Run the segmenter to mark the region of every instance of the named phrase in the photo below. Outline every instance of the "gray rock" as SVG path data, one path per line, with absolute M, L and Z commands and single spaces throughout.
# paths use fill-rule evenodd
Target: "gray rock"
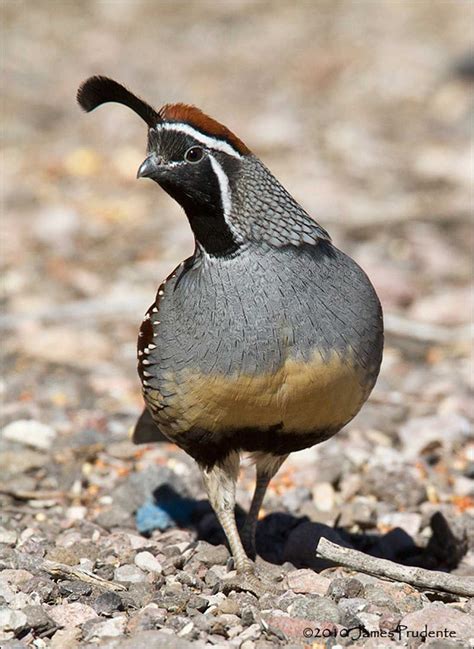
M 180 593 L 169 593 L 165 594 L 160 592 L 155 596 L 154 601 L 161 608 L 166 609 L 169 613 L 181 614 L 186 610 L 190 595 L 184 592 Z
M 166 466 L 150 466 L 144 471 L 132 473 L 113 493 L 114 505 L 120 507 L 129 513 L 133 513 L 148 500 L 153 500 L 153 495 L 160 486 L 166 485 L 182 496 L 189 496 L 185 483 L 179 476 Z
M 362 598 L 343 598 L 339 600 L 338 607 L 340 614 L 340 621 L 342 625 L 351 628 L 359 625 L 360 621 L 357 615 L 361 612 L 364 611 L 368 604 L 366 600 Z
M 127 626 L 127 631 L 132 634 L 136 633 L 140 631 L 151 630 L 159 628 L 165 625 L 167 620 L 168 615 L 154 603 L 148 604 L 138 612 L 131 617 Z
M 47 450 L 51 448 L 53 442 L 56 437 L 56 431 L 50 426 L 46 425 L 34 420 L 17 420 L 4 427 L 1 434 L 5 439 L 38 449 L 43 450 Z
M 76 566 L 80 560 L 80 556 L 74 547 L 53 546 L 53 547 L 49 549 L 46 555 L 46 559 L 52 561 L 72 566 Z
M 70 602 L 75 601 L 82 597 L 88 596 L 92 591 L 92 587 L 91 585 L 81 581 L 62 581 L 59 585 L 59 593 L 67 597 Z
M 225 566 L 218 565 L 209 569 L 207 572 L 204 580 L 207 585 L 212 588 L 221 582 L 221 581 L 225 576 L 227 572 Z
M 307 619 L 316 622 L 327 622 L 340 623 L 340 613 L 336 604 L 331 600 L 321 597 L 298 597 L 290 606 L 288 610 L 291 616 Z
M 290 512 L 297 512 L 300 508 L 303 503 L 311 498 L 311 494 L 310 490 L 306 487 L 295 487 L 284 492 L 282 496 L 282 503 L 285 509 L 286 509 Z
M 95 519 L 95 522 L 102 527 L 109 530 L 115 527 L 129 526 L 132 525 L 132 518 L 129 512 L 121 507 L 115 505 L 100 512 Z
M 122 595 L 125 607 L 141 608 L 150 603 L 155 596 L 155 593 L 148 582 L 141 582 L 139 583 L 130 583 L 127 588 L 127 592 Z
M 473 621 L 472 616 L 438 602 L 434 602 L 420 610 L 410 613 L 402 618 L 401 623 L 401 627 L 406 627 L 405 636 L 409 633 L 412 638 L 426 628 L 427 632 L 432 634 L 430 638 L 436 638 L 436 634 L 442 634 L 437 638 L 441 637 L 458 642 L 462 641 L 466 641 L 473 637 Z M 417 638 L 423 638 L 423 636 L 418 635 Z
M 343 506 L 339 522 L 342 527 L 349 527 L 355 524 L 359 525 L 361 528 L 366 529 L 374 527 L 377 521 L 376 503 L 372 500 L 366 497 L 360 496 L 356 496 L 351 502 L 347 503 Z
M 43 607 L 39 605 L 27 605 L 22 610 L 27 618 L 27 627 L 32 629 L 39 630 L 44 630 L 49 627 L 53 627 L 54 623 L 52 619 L 47 614 Z
M 134 565 L 126 564 L 115 569 L 114 574 L 114 578 L 116 581 L 130 583 L 138 583 L 146 581 L 146 575 L 141 569 Z
M 204 541 L 199 541 L 196 545 L 196 551 L 193 558 L 208 566 L 225 565 L 230 555 L 228 549 L 223 545 L 214 546 Z
M 384 607 L 392 612 L 405 614 L 410 613 L 419 609 L 428 602 L 427 598 L 414 588 L 406 584 L 385 582 L 381 580 L 365 584 L 365 592 L 364 596 L 367 602 L 379 607 Z
M 117 637 L 124 634 L 127 623 L 127 615 L 120 615 L 103 621 L 95 622 L 90 626 L 85 636 L 85 641 L 93 641 L 108 637 Z
M 11 609 L 3 606 L 0 610 L 0 631 L 8 632 L 10 631 L 17 633 L 26 628 L 27 628 L 27 615 L 21 611 Z
M 208 601 L 204 598 L 198 595 L 192 595 L 188 601 L 186 611 L 189 615 L 193 615 L 197 611 L 202 613 L 207 609 L 209 605 Z
M 145 631 L 141 631 L 133 635 L 129 638 L 122 640 L 113 645 L 113 649 L 205 649 L 205 643 L 198 641 L 191 642 L 183 638 L 178 637 L 175 633 L 168 633 L 164 631 L 156 631 L 149 630 Z
M 383 525 L 395 528 L 400 528 L 410 536 L 415 537 L 418 533 L 420 529 L 422 521 L 422 517 L 421 514 L 414 512 L 391 512 L 381 516 L 378 522 Z
M 414 507 L 423 502 L 426 498 L 426 490 L 415 471 L 409 468 L 395 468 L 391 469 L 377 465 L 369 468 L 361 487 L 361 491 L 367 495 L 374 495 L 378 500 L 388 502 L 392 504 L 398 509 L 404 509 Z
M 55 599 L 55 598 L 59 593 L 59 587 L 55 582 L 45 577 L 33 576 L 25 582 L 22 586 L 23 591 L 36 597 L 43 602 L 48 602 Z
M 5 450 L 0 453 L 0 475 L 2 475 L 4 479 L 10 476 L 15 476 L 29 470 L 43 467 L 49 458 L 46 454 L 27 449 L 24 449 L 20 451 L 11 451 Z
M 95 611 L 100 615 L 109 616 L 116 611 L 122 610 L 124 606 L 122 598 L 116 593 L 112 591 L 106 591 L 100 595 L 96 598 L 92 605 Z
M 364 598 L 364 585 L 358 580 L 354 578 L 336 578 L 330 582 L 330 585 L 327 594 L 330 598 L 337 602 L 341 599 Z
M 440 443 L 449 448 L 456 442 L 466 438 L 472 433 L 471 425 L 468 419 L 454 412 L 446 413 L 433 416 L 411 418 L 401 426 L 398 432 L 402 444 L 405 457 L 413 460 L 417 459 L 424 450 L 434 443 Z

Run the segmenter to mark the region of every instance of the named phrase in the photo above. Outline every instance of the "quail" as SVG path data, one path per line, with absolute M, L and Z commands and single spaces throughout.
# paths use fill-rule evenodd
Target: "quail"
M 334 246 L 327 231 L 313 220 L 250 149 L 230 130 L 192 105 L 167 103 L 158 111 L 111 79 L 95 75 L 83 83 L 76 98 L 87 113 L 105 102 L 116 102 L 132 108 L 148 125 L 147 155 L 136 177 L 152 179 L 183 207 L 195 238 L 194 254 L 179 265 L 162 284 L 140 327 L 138 342 L 138 367 L 146 407 L 155 425 L 156 439 L 162 434 L 197 460 L 208 496 L 229 543 L 237 573 L 237 586 L 258 593 L 270 586 L 266 577 L 258 572 L 254 562 L 257 518 L 268 484 L 290 453 L 328 440 L 356 415 L 374 386 L 381 363 L 383 343 L 383 321 L 380 303 L 371 282 L 357 263 Z M 239 535 L 234 513 L 236 484 L 242 454 L 249 454 L 256 465 L 256 486 L 244 527 Z M 133 440 L 141 441 L 141 426 L 136 427 Z M 146 442 L 154 438 L 147 427 Z

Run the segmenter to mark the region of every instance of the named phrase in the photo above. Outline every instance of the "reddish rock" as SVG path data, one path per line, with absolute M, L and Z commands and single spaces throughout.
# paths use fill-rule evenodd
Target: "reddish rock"
M 296 593 L 310 593 L 317 594 L 322 596 L 326 594 L 330 583 L 329 579 L 309 569 L 301 569 L 289 573 L 287 577 L 288 588 Z

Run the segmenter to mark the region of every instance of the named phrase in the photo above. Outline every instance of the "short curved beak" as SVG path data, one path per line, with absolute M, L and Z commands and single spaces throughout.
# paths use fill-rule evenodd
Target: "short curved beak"
M 146 158 L 140 166 L 137 173 L 137 178 L 148 178 L 152 177 L 157 171 L 160 165 L 160 161 L 155 154 L 151 154 Z

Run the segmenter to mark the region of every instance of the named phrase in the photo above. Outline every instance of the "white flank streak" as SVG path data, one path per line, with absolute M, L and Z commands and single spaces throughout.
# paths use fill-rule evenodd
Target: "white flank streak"
M 187 124 L 181 123 L 165 123 L 157 126 L 157 130 L 176 131 L 184 133 L 191 136 L 198 141 L 210 148 L 224 152 L 239 159 L 242 157 L 229 143 L 217 138 L 210 137 L 205 135 Z

